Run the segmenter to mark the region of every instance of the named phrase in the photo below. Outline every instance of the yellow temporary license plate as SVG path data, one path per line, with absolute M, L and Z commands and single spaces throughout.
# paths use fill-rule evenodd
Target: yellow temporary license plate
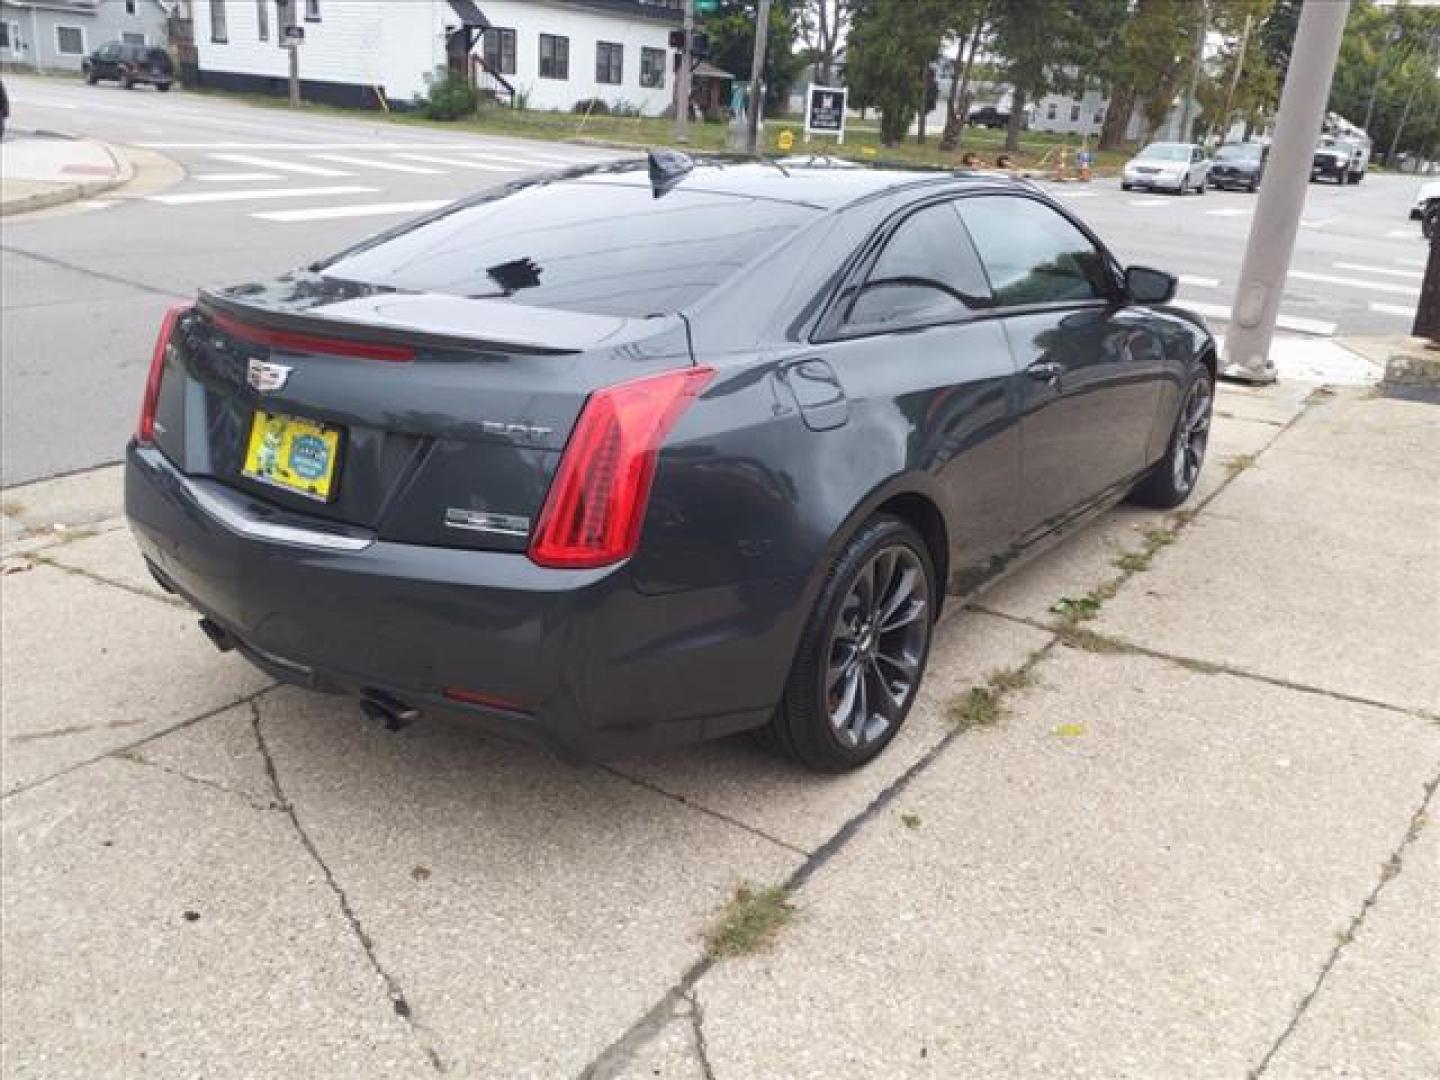
M 244 476 L 321 501 L 329 501 L 335 473 L 341 429 L 299 418 L 257 410 L 254 415 L 243 470 Z

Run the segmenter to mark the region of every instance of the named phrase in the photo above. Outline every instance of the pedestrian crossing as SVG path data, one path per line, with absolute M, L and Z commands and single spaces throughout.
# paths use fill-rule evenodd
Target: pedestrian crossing
M 1292 268 L 1287 279 L 1287 296 L 1315 285 L 1388 294 L 1398 297 L 1418 299 L 1423 273 L 1413 267 L 1423 265 L 1421 260 L 1396 257 L 1386 265 L 1339 260 L 1332 261 L 1325 272 Z M 1232 318 L 1232 308 L 1211 298 L 1235 291 L 1236 281 L 1182 274 L 1179 279 L 1182 294 L 1175 300 L 1178 305 L 1219 323 L 1228 323 Z M 1283 308 L 1276 323 L 1278 329 L 1301 334 L 1331 336 L 1337 331 L 1337 323 L 1294 313 Z M 1415 316 L 1416 304 L 1364 299 L 1364 310 L 1373 315 L 1386 316 L 1409 323 Z
M 280 224 L 412 215 L 445 206 L 453 199 L 419 197 L 412 184 L 392 201 L 383 197 L 386 192 L 412 178 L 453 178 L 464 185 L 456 194 L 468 193 L 479 180 L 507 181 L 532 174 L 609 162 L 620 155 L 611 152 L 566 146 L 535 148 L 514 142 L 451 142 L 307 143 L 222 140 L 208 143 L 151 142 L 143 144 L 147 149 L 194 152 L 184 155 L 192 165 L 190 179 L 198 183 L 145 197 L 151 203 L 172 208 L 232 204 L 257 221 Z M 272 208 L 274 203 L 295 200 L 296 207 Z

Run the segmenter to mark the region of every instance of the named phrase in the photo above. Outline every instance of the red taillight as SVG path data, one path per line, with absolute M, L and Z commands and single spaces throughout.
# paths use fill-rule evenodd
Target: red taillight
M 239 339 L 277 349 L 300 353 L 315 353 L 389 362 L 412 362 L 415 358 L 414 349 L 408 346 L 383 344 L 286 331 L 254 326 L 212 311 L 209 317 L 218 328 Z
M 166 353 L 180 316 L 190 308 L 188 304 L 175 304 L 165 312 L 153 351 L 136 433 L 137 441 L 151 444 L 154 440 L 155 415 L 163 373 Z
M 460 687 L 450 687 L 443 690 L 444 697 L 455 702 L 512 712 L 523 713 L 527 711 L 520 705 L 512 701 L 492 695 Z
M 589 397 L 564 453 L 544 505 L 530 548 L 530 559 L 543 566 L 572 568 L 605 566 L 630 556 L 637 547 L 659 450 L 670 428 L 713 376 L 713 369 L 701 367 L 674 371 L 602 389 Z

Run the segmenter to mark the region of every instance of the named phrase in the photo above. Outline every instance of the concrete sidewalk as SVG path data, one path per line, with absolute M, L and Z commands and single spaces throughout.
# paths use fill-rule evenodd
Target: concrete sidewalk
M 3 680 L 0 1068 L 5 1076 L 588 1077 L 744 1078 L 835 1077 L 1434 1077 L 1440 1061 L 1440 521 L 1440 406 L 1285 383 L 1264 390 L 1223 387 L 1200 497 L 1180 515 L 1121 508 L 941 625 L 923 693 L 901 738 L 867 771 L 834 779 L 801 774 L 742 740 L 578 770 L 435 719 L 392 736 L 361 721 L 354 704 L 278 687 L 204 642 L 190 613 L 156 590 L 119 521 L 115 469 L 4 491 Z M 706 941 L 741 884 L 782 887 L 768 948 L 712 960 Z
M 101 194 L 129 181 L 136 171 L 124 152 L 105 143 L 55 134 L 14 132 L 0 142 L 0 217 L 54 206 Z

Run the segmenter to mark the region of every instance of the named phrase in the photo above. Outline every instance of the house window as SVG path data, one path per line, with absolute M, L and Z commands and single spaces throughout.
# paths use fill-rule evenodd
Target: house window
M 305 0 L 305 17 L 306 21 L 317 22 L 321 20 L 320 0 Z
M 0 49 L 8 50 L 12 47 L 10 36 L 10 24 L 0 20 Z
M 1075 122 L 1079 121 L 1081 112 L 1081 107 L 1078 103 L 1071 106 L 1070 121 Z
M 1057 117 L 1057 107 L 1056 103 L 1052 102 L 1048 104 L 1047 111 L 1047 120 L 1055 120 Z
M 1094 123 L 1103 123 L 1105 118 L 1105 110 L 1104 107 L 1097 109 L 1094 115 Z
M 228 32 L 226 18 L 226 0 L 210 0 L 211 38 L 211 42 L 222 43 L 228 42 Z
M 597 83 L 617 85 L 623 82 L 623 45 L 615 43 L 597 42 L 596 79 Z
M 79 27 L 69 26 L 55 26 L 57 52 L 62 55 L 85 55 L 83 30 Z
M 644 47 L 641 51 L 640 86 L 648 88 L 663 88 L 665 84 L 666 50 Z
M 569 74 L 568 37 L 543 34 L 539 35 L 539 77 L 563 80 L 568 80 Z
M 256 0 L 258 39 L 264 41 L 269 41 L 269 0 Z
M 511 29 L 492 27 L 485 30 L 483 38 L 483 56 L 485 67 L 492 72 L 499 74 L 516 74 L 516 31 Z
M 121 41 L 126 44 L 144 46 L 146 43 L 145 34 L 138 32 L 126 31 L 121 33 Z
M 125 0 L 125 12 L 127 16 L 132 16 L 136 15 L 136 0 Z

